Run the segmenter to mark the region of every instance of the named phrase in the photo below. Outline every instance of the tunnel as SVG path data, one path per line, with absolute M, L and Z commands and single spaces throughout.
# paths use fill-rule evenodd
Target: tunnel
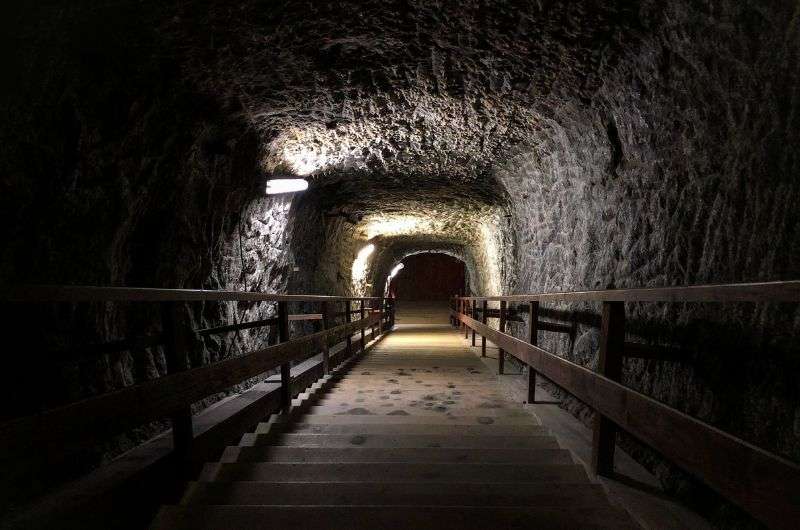
M 418 528 L 498 526 L 688 528 L 792 528 L 800 518 L 800 286 L 800 2 L 759 0 L 569 1 L 421 0 L 78 2 L 4 4 L 0 204 L 0 302 L 5 340 L 0 445 L 7 477 L 0 480 L 0 527 L 21 528 L 336 527 L 327 525 Z M 395 403 L 387 382 L 369 379 L 386 371 L 413 395 L 413 405 L 454 426 L 449 440 L 497 442 L 498 453 L 464 454 L 464 465 L 486 466 L 498 490 L 463 479 L 465 498 L 426 484 L 424 464 L 388 462 L 361 482 L 400 474 L 368 508 L 352 501 L 375 490 L 364 486 L 330 501 L 297 501 L 290 493 L 297 483 L 329 479 L 289 479 L 270 489 L 286 506 L 253 494 L 239 512 L 210 502 L 192 513 L 188 498 L 230 465 L 256 449 L 230 449 L 268 436 L 268 426 L 315 401 L 334 403 L 349 378 Z M 508 407 L 528 412 L 538 424 L 524 436 L 553 436 L 558 446 L 535 445 L 541 451 L 568 450 L 587 483 L 510 487 L 512 454 L 515 432 L 493 414 Z M 430 429 L 427 447 L 370 447 L 372 436 L 424 436 L 398 427 L 314 430 L 321 436 L 367 436 L 363 449 L 393 460 L 411 449 L 441 450 L 441 467 L 456 457 Z M 364 427 L 387 410 L 354 391 L 343 404 Z M 460 426 L 451 401 L 470 404 L 477 425 Z M 335 448 L 303 447 L 305 464 Z M 324 497 L 329 487 L 306 491 Z

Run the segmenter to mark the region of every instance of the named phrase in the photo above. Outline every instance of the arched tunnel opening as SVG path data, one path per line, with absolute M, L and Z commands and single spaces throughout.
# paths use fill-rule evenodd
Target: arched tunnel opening
M 396 265 L 392 270 L 396 273 L 387 278 L 388 284 L 388 293 L 392 298 L 396 298 L 400 301 L 419 301 L 448 302 L 452 297 L 466 295 L 468 281 L 464 262 L 447 254 L 430 252 L 417 254 L 406 257 L 398 265 L 404 266 L 399 270 Z
M 797 2 L 668 0 L 661 2 L 484 1 L 186 2 L 113 1 L 88 4 L 61 2 L 4 5 L 4 66 L 11 82 L 0 91 L 0 283 L 8 365 L 0 378 L 0 453 L 19 449 L 26 457 L 5 459 L 21 476 L 0 484 L 0 510 L 26 529 L 64 519 L 56 506 L 106 506 L 121 491 L 153 491 L 150 508 L 96 518 L 102 528 L 148 526 L 161 504 L 177 504 L 171 481 L 159 481 L 166 459 L 134 473 L 128 451 L 166 451 L 169 429 L 206 436 L 209 459 L 242 437 L 222 436 L 217 425 L 240 425 L 254 444 L 260 435 L 252 421 L 211 421 L 244 395 L 276 407 L 292 397 L 274 393 L 307 375 L 344 351 L 417 351 L 401 341 L 408 326 L 452 320 L 462 328 L 430 339 L 441 347 L 435 370 L 448 370 L 445 352 L 471 351 L 482 365 L 462 360 L 465 377 L 497 376 L 501 393 L 530 383 L 548 395 L 574 432 L 587 432 L 586 451 L 607 415 L 584 393 L 610 381 L 740 441 L 776 457 L 789 471 L 749 474 L 783 478 L 737 489 L 705 480 L 721 468 L 700 468 L 713 454 L 676 459 L 652 441 L 670 437 L 631 429 L 660 423 L 654 410 L 630 429 L 610 427 L 605 436 L 644 482 L 673 503 L 635 516 L 638 526 L 661 527 L 649 513 L 670 513 L 668 527 L 733 528 L 790 527 L 798 508 L 759 512 L 777 492 L 796 490 L 800 452 L 800 317 L 796 283 L 800 273 L 800 39 Z M 52 410 L 140 391 L 124 413 L 143 420 L 104 430 L 98 418 L 88 439 L 68 448 L 47 442 L 42 418 Z M 303 354 L 246 376 L 213 392 L 157 391 L 158 381 L 245 360 L 291 340 L 305 341 Z M 121 465 L 134 480 L 93 498 L 68 488 Z M 143 403 L 184 392 L 193 398 L 159 417 Z M 451 407 L 452 391 L 416 393 L 414 407 Z M 721 284 L 734 285 L 727 291 L 649 291 Z M 203 381 L 210 386 L 238 371 L 221 369 Z M 688 448 L 704 434 L 676 433 Z M 603 376 L 583 385 L 574 382 L 587 371 Z M 353 332 L 336 343 L 328 334 L 334 328 Z M 624 326 L 615 336 L 613 323 L 621 304 Z M 57 436 L 77 435 L 78 427 L 65 423 Z M 441 311 L 402 312 L 436 302 Z M 387 379 L 414 378 L 402 366 Z M 745 453 L 724 453 L 732 469 Z M 487 429 L 494 412 L 475 415 Z M 472 404 L 493 411 L 494 397 Z M 618 424 L 634 416 L 628 409 L 614 418 Z

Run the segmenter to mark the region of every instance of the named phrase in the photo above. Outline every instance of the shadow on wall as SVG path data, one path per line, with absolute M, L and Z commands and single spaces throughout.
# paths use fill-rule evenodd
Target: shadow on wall
M 389 289 L 390 296 L 394 296 L 400 300 L 446 300 L 457 294 L 464 294 L 466 277 L 464 262 L 445 254 L 433 253 L 411 255 L 403 261 L 404 267 L 391 281 Z

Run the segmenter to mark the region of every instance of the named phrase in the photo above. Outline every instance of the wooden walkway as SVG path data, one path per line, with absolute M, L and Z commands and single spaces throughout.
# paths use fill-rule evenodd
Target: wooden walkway
M 191 483 L 180 505 L 163 507 L 153 526 L 157 528 L 249 529 L 254 528 L 384 529 L 485 528 L 637 528 L 626 512 L 610 503 L 600 485 L 591 482 L 585 472 L 522 405 L 505 400 L 498 390 L 496 376 L 464 345 L 460 334 L 446 324 L 446 315 L 430 309 L 404 317 L 400 305 L 399 326 L 365 354 L 324 379 L 294 401 L 295 408 L 289 416 L 278 416 L 244 436 L 239 446 L 228 447 L 220 462 L 208 464 L 197 482 Z

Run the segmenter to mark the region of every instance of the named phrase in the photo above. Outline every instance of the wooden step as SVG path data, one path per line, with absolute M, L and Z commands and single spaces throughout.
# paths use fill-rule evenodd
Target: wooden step
M 366 425 L 385 424 L 396 424 L 439 425 L 443 424 L 456 425 L 537 425 L 538 421 L 535 417 L 529 414 L 493 417 L 480 411 L 480 415 L 468 416 L 446 415 L 442 414 L 421 416 L 408 414 L 404 415 L 394 415 L 390 414 L 384 415 L 324 415 L 320 414 L 312 415 L 304 415 L 298 423 L 315 424 L 349 424 L 358 423 Z M 275 422 L 294 420 L 278 417 Z
M 233 505 L 346 505 L 461 506 L 499 506 L 574 507 L 609 506 L 604 492 L 600 484 L 580 483 L 519 483 L 459 484 L 454 488 L 452 484 L 432 483 L 346 483 L 289 483 L 249 482 L 193 482 L 189 486 L 180 504 Z
M 573 464 L 474 464 L 452 463 L 211 463 L 205 465 L 198 481 L 211 481 L 326 482 L 444 482 L 450 483 L 467 482 L 477 483 L 501 482 L 587 482 L 588 478 L 582 466 Z
M 452 423 L 414 424 L 390 423 L 384 424 L 376 423 L 372 424 L 356 423 L 351 419 L 350 423 L 325 424 L 321 423 L 260 423 L 256 428 L 255 432 L 244 435 L 251 439 L 267 433 L 283 433 L 341 435 L 438 435 L 496 437 L 523 436 L 535 436 L 549 433 L 547 429 L 536 423 L 514 424 L 474 424 Z
M 401 404 L 395 404 L 390 401 L 384 404 L 369 407 L 364 404 L 356 404 L 345 406 L 322 406 L 310 404 L 305 411 L 309 419 L 315 415 L 334 416 L 365 416 L 372 415 L 383 416 L 398 410 L 402 410 L 412 416 L 427 416 L 442 417 L 441 422 L 446 422 L 446 415 L 459 416 L 476 416 L 498 418 L 530 418 L 530 414 L 520 406 L 508 407 L 497 406 L 493 407 L 457 407 L 450 405 L 433 404 L 429 406 L 421 403 L 415 406 Z
M 554 438 L 543 434 L 536 436 L 495 436 L 416 434 L 395 434 L 391 435 L 379 434 L 298 434 L 292 433 L 257 435 L 250 439 L 247 445 L 256 446 L 264 445 L 292 447 L 325 448 L 350 447 L 414 448 L 433 447 L 483 449 L 524 448 L 528 449 L 559 448 Z
M 546 448 L 503 448 L 490 450 L 466 448 L 393 448 L 367 447 L 319 448 L 272 446 L 263 445 L 246 447 L 228 446 L 219 461 L 225 463 L 237 462 L 314 463 L 456 463 L 503 464 L 510 463 L 533 464 L 570 464 L 574 463 L 570 453 L 558 447 L 553 438 Z
M 610 507 L 566 508 L 497 507 L 445 507 L 415 506 L 412 510 L 407 507 L 365 506 L 203 506 L 169 506 L 162 508 L 153 524 L 154 529 L 220 529 L 290 528 L 345 530 L 361 529 L 380 530 L 412 529 L 419 530 L 439 530 L 448 528 L 484 530 L 488 528 L 521 529 L 525 528 L 548 529 L 606 528 L 620 529 L 637 528 L 624 511 Z

